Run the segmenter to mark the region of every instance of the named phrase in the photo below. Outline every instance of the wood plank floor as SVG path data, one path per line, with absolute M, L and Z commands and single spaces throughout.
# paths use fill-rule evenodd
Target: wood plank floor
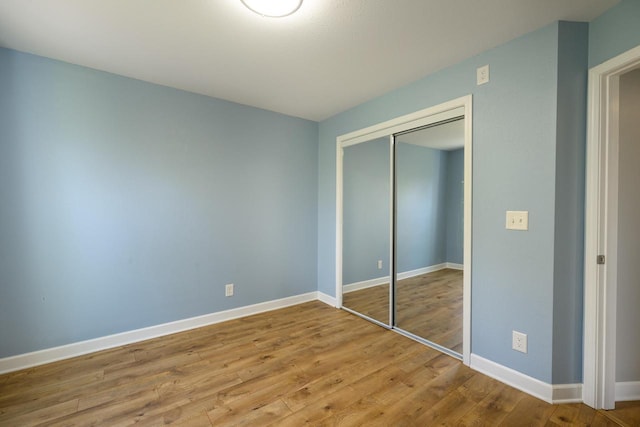
M 397 304 L 396 313 L 396 326 L 409 332 L 462 354 L 463 320 L 463 274 L 462 270 L 446 269 L 405 279 L 398 281 L 396 293 Z M 389 284 L 385 284 L 343 294 L 343 305 L 351 309 L 388 324 L 389 310 Z
M 443 269 L 434 272 L 398 281 L 398 288 L 396 292 L 397 305 L 396 314 L 396 325 L 400 328 L 457 352 L 462 355 L 463 323 L 463 270 Z
M 343 306 L 374 319 L 385 324 L 389 324 L 389 283 L 378 285 L 346 293 L 343 293 Z
M 563 425 L 624 426 L 638 425 L 640 406 L 629 402 L 619 410 L 608 412 L 595 411 L 582 404 L 550 405 L 469 369 L 456 360 L 393 332 L 319 302 L 313 302 L 235 320 L 0 376 L 0 426 L 84 426 L 95 425 L 118 426 L 134 425 L 151 426 L 169 424 L 199 426 L 299 426 L 303 425 L 386 426 L 474 425 L 553 426 Z

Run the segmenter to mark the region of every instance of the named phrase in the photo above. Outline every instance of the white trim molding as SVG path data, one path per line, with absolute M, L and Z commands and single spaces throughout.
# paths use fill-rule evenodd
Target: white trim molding
M 446 269 L 463 270 L 463 265 L 461 264 L 447 262 L 412 270 L 398 273 L 398 280 L 401 280 L 418 276 Z M 390 279 L 389 275 L 381 277 L 343 285 L 343 294 L 352 292 L 389 283 Z
M 617 382 L 615 386 L 616 401 L 635 401 L 640 400 L 640 381 L 633 381 L 631 382 Z
M 586 158 L 584 284 L 583 357 L 583 402 L 596 409 L 610 409 L 615 406 L 616 394 L 615 374 L 616 344 L 616 309 L 617 221 L 611 219 L 617 218 L 617 113 L 618 81 L 620 75 L 640 65 L 640 45 L 589 70 L 587 141 Z M 604 266 L 596 264 L 597 255 L 606 255 Z
M 552 404 L 582 402 L 582 384 L 566 384 L 552 385 L 544 382 L 502 365 L 484 358 L 475 354 L 471 354 L 470 358 L 471 362 L 470 367 L 475 370 L 506 384 L 540 399 Z
M 376 278 L 348 284 L 345 284 L 343 288 L 343 293 L 348 293 L 356 291 L 389 283 L 390 277 L 388 276 L 384 276 L 382 277 Z
M 422 275 L 441 270 L 447 268 L 446 263 L 438 264 L 417 269 L 398 273 L 398 280 L 401 280 Z
M 330 306 L 337 308 L 340 308 L 338 307 L 336 298 L 325 293 L 318 291 L 317 294 L 317 299 L 322 302 Z
M 252 315 L 316 300 L 335 306 L 335 299 L 327 295 L 315 291 L 304 294 L 213 313 L 125 332 L 27 353 L 8 357 L 0 359 L 0 374 L 19 370 L 112 348 L 134 343 L 196 328 Z
M 552 399 L 551 403 L 557 404 L 568 403 L 582 403 L 583 386 L 580 382 L 575 384 L 568 384 L 552 385 Z

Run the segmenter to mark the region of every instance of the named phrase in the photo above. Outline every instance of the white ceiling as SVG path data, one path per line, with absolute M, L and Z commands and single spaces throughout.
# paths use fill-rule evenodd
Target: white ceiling
M 464 120 L 459 120 L 421 129 L 417 130 L 400 135 L 396 137 L 396 141 L 402 143 L 406 143 L 425 147 L 435 149 L 447 151 L 458 149 L 464 147 Z
M 591 21 L 619 0 L 305 0 L 297 14 L 284 18 L 263 18 L 247 10 L 239 0 L 0 0 L 0 46 L 7 47 L 122 75 L 308 119 L 319 121 L 469 57 L 558 20 Z

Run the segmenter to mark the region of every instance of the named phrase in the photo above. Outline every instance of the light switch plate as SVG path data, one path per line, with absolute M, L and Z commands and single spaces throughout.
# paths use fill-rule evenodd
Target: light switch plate
M 515 230 L 519 230 L 524 231 L 528 230 L 528 211 L 506 211 L 506 229 Z

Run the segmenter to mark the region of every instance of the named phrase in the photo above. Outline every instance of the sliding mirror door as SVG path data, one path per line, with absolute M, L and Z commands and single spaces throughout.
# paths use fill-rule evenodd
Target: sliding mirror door
M 380 138 L 343 147 L 343 178 L 342 281 L 342 303 L 343 307 L 385 325 L 390 326 L 390 276 L 389 265 L 390 261 L 391 217 L 391 142 L 389 137 Z
M 471 286 L 472 96 L 465 96 L 445 103 L 338 136 L 336 142 L 336 299 L 340 307 L 461 359 L 466 364 L 470 364 Z
M 396 253 L 395 316 L 394 327 L 443 348 L 447 352 L 461 356 L 463 337 L 463 258 L 464 236 L 464 119 L 456 118 L 443 123 L 438 123 L 423 128 L 395 134 Z

